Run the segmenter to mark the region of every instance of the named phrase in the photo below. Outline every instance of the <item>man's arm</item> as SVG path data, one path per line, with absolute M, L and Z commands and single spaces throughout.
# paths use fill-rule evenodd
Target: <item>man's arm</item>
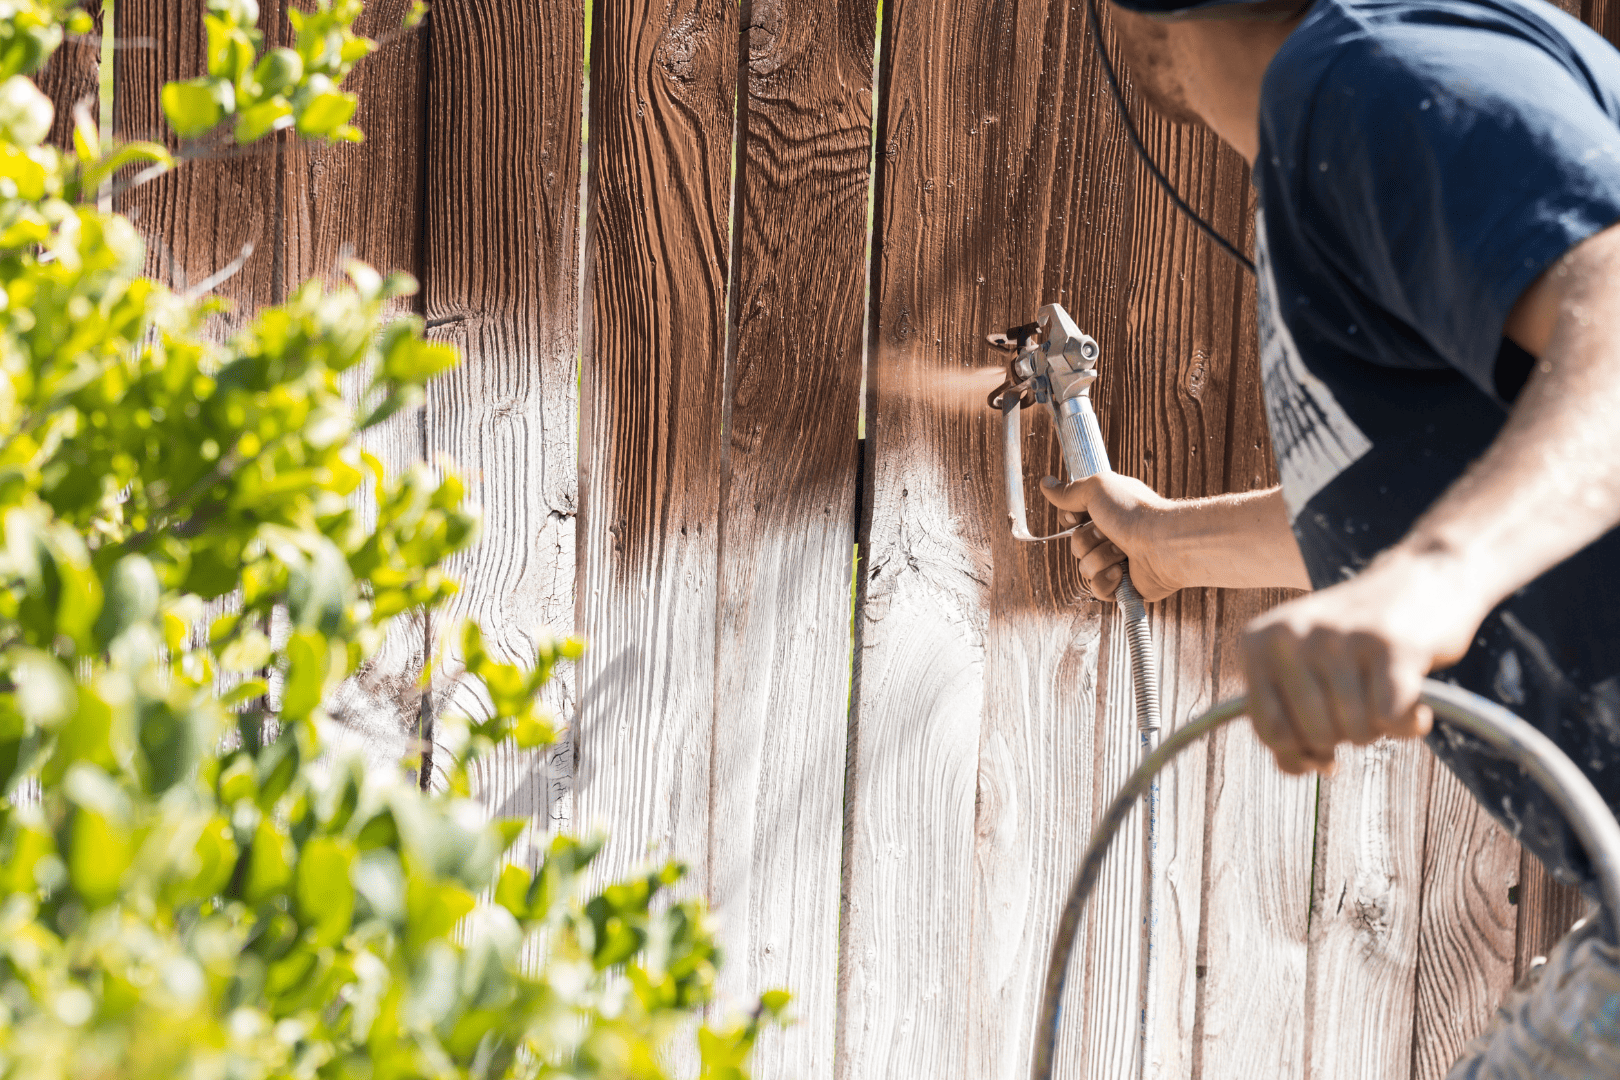
M 1502 600 L 1620 523 L 1620 227 L 1612 227 L 1575 247 L 1523 294 L 1508 320 L 1506 332 L 1540 359 L 1502 431 L 1480 459 L 1420 518 L 1406 537 L 1348 582 L 1281 606 L 1252 624 L 1242 643 L 1256 729 L 1287 772 L 1329 768 L 1338 742 L 1366 743 L 1384 734 L 1411 736 L 1426 733 L 1431 719 L 1417 701 L 1424 675 L 1462 658 L 1485 616 Z
M 1279 587 L 1309 589 L 1310 583 L 1287 518 L 1280 488 L 1199 499 L 1171 500 L 1159 496 L 1137 479 L 1109 472 L 1061 487 L 1051 476 L 1042 481 L 1042 493 L 1064 512 L 1064 525 L 1074 524 L 1076 514 L 1089 512 L 1093 521 L 1071 537 L 1071 549 L 1078 561 L 1086 585 L 1098 598 L 1111 599 L 1119 580 L 1119 566 L 1129 558 L 1133 583 L 1146 600 L 1158 600 L 1181 588 L 1203 586 L 1241 588 Z

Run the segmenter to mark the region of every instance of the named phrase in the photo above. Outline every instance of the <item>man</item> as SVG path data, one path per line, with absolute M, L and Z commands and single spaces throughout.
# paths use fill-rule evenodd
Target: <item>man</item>
M 1132 478 L 1108 474 L 1044 492 L 1058 506 L 1093 522 L 1072 540 L 1087 587 L 1109 598 L 1124 560 L 1147 600 L 1190 586 L 1315 588 L 1251 624 L 1242 643 L 1255 729 L 1288 773 L 1330 769 L 1336 745 L 1427 734 L 1432 719 L 1418 701 L 1421 679 L 1434 670 L 1507 706 L 1551 736 L 1587 773 L 1612 806 L 1620 806 L 1620 283 L 1620 54 L 1587 27 L 1542 0 L 1316 0 L 1303 8 L 1171 0 L 1126 0 L 1111 13 L 1136 88 L 1173 118 L 1202 120 L 1250 161 L 1260 200 L 1256 231 L 1263 392 L 1282 484 L 1275 490 L 1197 500 L 1166 501 Z M 1519 772 L 1474 741 L 1434 737 L 1434 748 L 1490 810 L 1564 881 L 1591 883 L 1585 856 L 1556 811 Z

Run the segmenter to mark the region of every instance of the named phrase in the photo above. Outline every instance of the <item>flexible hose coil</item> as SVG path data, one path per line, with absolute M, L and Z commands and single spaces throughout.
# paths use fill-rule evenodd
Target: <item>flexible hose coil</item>
M 1502 707 L 1459 688 L 1428 679 L 1421 699 L 1434 710 L 1437 723 L 1449 725 L 1479 738 L 1520 765 L 1564 814 L 1587 854 L 1597 880 L 1604 909 L 1604 928 L 1611 957 L 1620 937 L 1620 824 L 1586 776 L 1542 733 Z M 1085 906 L 1097 882 L 1105 856 L 1129 812 L 1150 789 L 1157 774 L 1182 750 L 1248 710 L 1245 698 L 1223 702 L 1186 725 L 1173 731 L 1128 779 L 1095 828 L 1061 916 L 1052 948 L 1037 1026 L 1032 1077 L 1036 1080 L 1050 1080 L 1053 1070 L 1064 983 Z M 1580 1052 L 1578 1038 L 1592 1039 L 1588 1031 L 1571 1041 L 1556 1042 L 1557 1052 L 1569 1057 Z M 1503 1070 L 1470 1074 L 1490 1078 L 1538 1075 L 1506 1065 Z M 1563 1075 L 1542 1064 L 1544 1075 Z
M 1138 730 L 1144 734 L 1157 732 L 1161 727 L 1157 664 L 1153 648 L 1152 633 L 1145 604 L 1126 570 L 1122 571 L 1115 595 L 1125 622 L 1132 668 Z

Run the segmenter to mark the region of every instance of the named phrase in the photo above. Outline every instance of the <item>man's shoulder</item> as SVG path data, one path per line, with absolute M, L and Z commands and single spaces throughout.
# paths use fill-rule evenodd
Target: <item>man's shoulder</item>
M 1340 122 L 1358 118 L 1369 132 L 1389 123 L 1409 124 L 1439 121 L 1443 113 L 1421 114 L 1447 104 L 1507 95 L 1532 95 L 1575 86 L 1596 97 L 1620 103 L 1620 54 L 1593 30 L 1543 0 L 1319 0 L 1307 18 L 1279 50 L 1266 73 L 1262 91 L 1262 125 L 1273 138 L 1285 142 L 1306 136 L 1325 110 Z

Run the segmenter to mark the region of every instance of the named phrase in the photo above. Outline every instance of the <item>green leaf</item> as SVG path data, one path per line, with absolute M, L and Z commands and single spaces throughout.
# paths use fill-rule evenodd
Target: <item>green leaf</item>
M 267 816 L 260 820 L 253 836 L 243 896 L 251 903 L 260 903 L 285 892 L 293 877 L 292 862 L 293 856 L 290 842 L 276 830 Z
M 477 902 L 472 892 L 452 884 L 433 884 L 413 877 L 407 887 L 407 947 L 414 952 L 420 952 L 429 942 L 446 937 L 461 918 L 471 911 Z
M 254 78 L 266 95 L 281 94 L 297 86 L 304 77 L 304 66 L 302 58 L 295 50 L 283 47 L 269 50 L 254 70 Z
M 287 610 L 295 626 L 329 635 L 337 632 L 343 621 L 354 579 L 344 554 L 326 537 L 313 538 L 309 546 L 308 558 L 288 562 Z
M 300 720 L 310 715 L 321 703 L 330 669 L 330 651 L 325 638 L 315 632 L 301 631 L 290 636 L 286 649 L 288 665 L 283 694 L 282 715 L 289 720 Z
M 350 865 L 357 853 L 352 844 L 338 838 L 318 837 L 309 841 L 301 851 L 297 873 L 296 897 L 301 920 L 313 928 L 312 944 L 321 947 L 335 945 L 348 931 L 353 915 L 355 892 L 350 880 Z
M 104 602 L 94 628 L 94 637 L 102 649 L 133 626 L 154 623 L 158 614 L 162 590 L 152 563 L 143 555 L 127 555 L 117 562 L 106 578 Z
M 171 127 L 183 138 L 194 138 L 214 128 L 235 108 L 235 90 L 231 82 L 221 79 L 204 77 L 182 82 L 170 83 L 163 88 L 160 95 L 161 105 Z
M 293 112 L 290 104 L 278 97 L 242 110 L 238 115 L 234 130 L 235 137 L 239 143 L 246 144 L 251 143 L 275 131 L 291 125 Z
M 405 896 L 406 892 L 405 875 L 398 857 L 393 851 L 381 847 L 360 852 L 353 865 L 351 879 L 357 892 L 367 903 L 376 917 L 395 923 L 403 923 L 406 912 Z
M 127 827 L 110 821 L 102 814 L 81 808 L 74 816 L 69 863 L 70 880 L 79 894 L 91 908 L 108 904 L 117 897 L 122 876 L 131 863 L 134 852 L 134 844 Z
M 353 94 L 340 91 L 330 91 L 315 95 L 297 109 L 296 131 L 302 136 L 316 138 L 333 136 L 353 115 L 357 106 L 357 98 Z
M 244 673 L 258 671 L 268 663 L 272 655 L 272 645 L 268 636 L 255 627 L 249 627 L 220 652 L 220 666 L 227 671 Z
M 529 917 L 529 908 L 527 898 L 531 882 L 531 875 L 527 870 L 514 864 L 508 864 L 503 869 L 494 890 L 494 901 L 520 920 Z
M 54 107 L 49 99 L 26 77 L 15 75 L 0 82 L 0 139 L 20 147 L 38 146 L 48 134 L 54 115 Z

